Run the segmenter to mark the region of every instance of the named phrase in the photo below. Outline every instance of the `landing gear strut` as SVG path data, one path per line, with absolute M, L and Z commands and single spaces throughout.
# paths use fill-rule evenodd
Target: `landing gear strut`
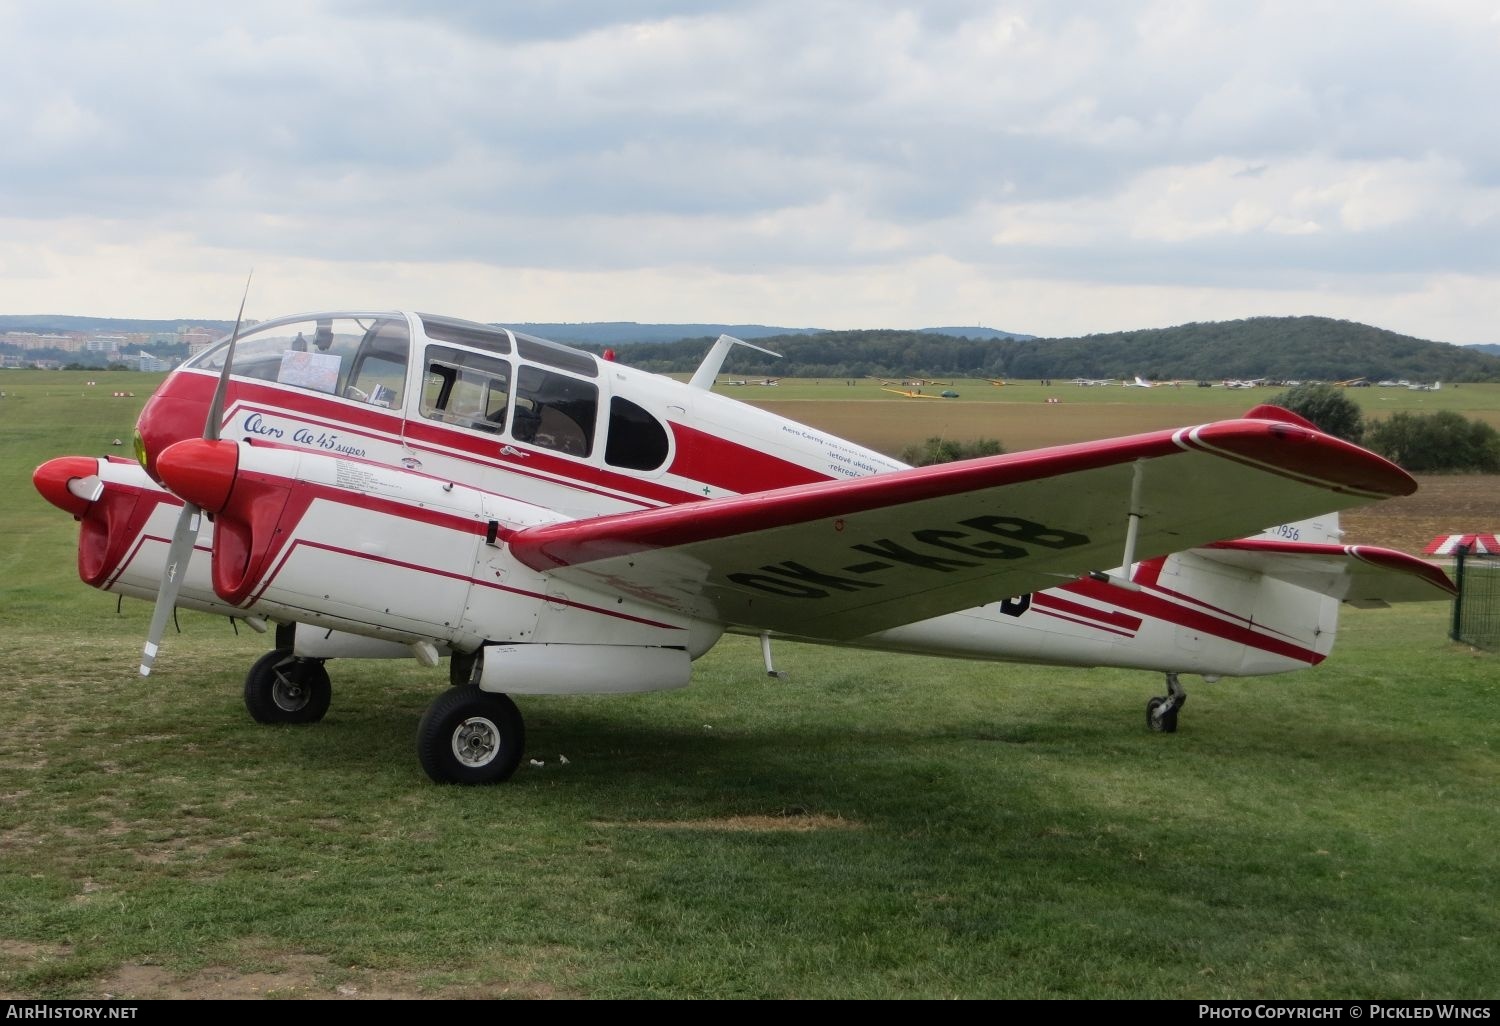
M 253 664 L 247 675 L 244 686 L 244 700 L 248 713 L 258 722 L 268 724 L 297 724 L 317 722 L 327 713 L 331 699 L 331 683 L 322 659 L 301 658 L 294 656 L 290 648 L 278 648 L 265 654 Z
M 1169 695 L 1150 698 L 1147 704 L 1146 720 L 1150 730 L 1158 732 L 1171 733 L 1176 732 L 1178 723 L 1178 713 L 1187 700 L 1187 693 L 1180 683 L 1178 674 L 1170 672 L 1165 674 Z

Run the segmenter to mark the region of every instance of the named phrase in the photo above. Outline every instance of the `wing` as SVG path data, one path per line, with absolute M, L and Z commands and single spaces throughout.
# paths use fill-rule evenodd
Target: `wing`
M 1253 571 L 1331 596 L 1358 607 L 1383 607 L 1393 602 L 1426 601 L 1451 598 L 1458 590 L 1444 570 L 1419 558 L 1394 550 L 1372 546 L 1304 543 L 1258 539 L 1221 542 L 1198 552 L 1204 557 Z
M 631 595 L 689 615 L 732 625 L 838 640 L 853 637 L 1051 586 L 1087 572 L 1112 569 L 1122 562 L 1130 512 L 1140 513 L 1135 555 L 1140 559 L 1261 531 L 1267 527 L 1414 491 L 1416 484 L 1404 471 L 1369 452 L 1296 423 L 1245 419 L 763 492 L 718 500 L 539 526 L 519 531 L 507 540 L 517 558 L 531 567 L 608 592 L 627 584 Z

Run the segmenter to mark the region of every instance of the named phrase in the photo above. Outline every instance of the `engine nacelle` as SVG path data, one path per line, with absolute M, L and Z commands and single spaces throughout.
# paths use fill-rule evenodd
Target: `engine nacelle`
M 506 540 L 518 530 L 565 518 L 555 511 L 434 476 L 354 458 L 264 444 L 191 439 L 174 445 L 157 460 L 167 484 L 213 515 L 212 583 L 219 599 L 264 616 L 404 644 L 426 643 L 465 653 L 487 643 L 574 648 L 578 638 L 604 651 L 616 646 L 627 654 L 661 648 L 699 655 L 717 640 L 721 625 L 694 623 L 674 612 L 574 585 L 565 587 L 514 559 Z M 639 690 L 681 685 L 676 657 L 650 656 L 649 665 L 622 687 L 602 677 L 580 687 L 560 679 L 541 688 L 545 692 Z M 666 670 L 666 679 L 680 682 L 663 685 L 653 682 Z
M 169 541 L 182 505 L 180 500 L 161 489 L 135 461 L 115 458 L 63 457 L 49 461 L 36 469 L 32 478 L 40 494 L 79 520 L 78 572 L 81 579 L 94 588 L 150 601 L 156 596 L 165 568 Z M 191 561 L 176 604 L 182 607 L 221 615 L 242 616 L 241 612 L 226 605 L 211 590 L 206 560 Z M 207 530 L 197 544 L 207 548 Z

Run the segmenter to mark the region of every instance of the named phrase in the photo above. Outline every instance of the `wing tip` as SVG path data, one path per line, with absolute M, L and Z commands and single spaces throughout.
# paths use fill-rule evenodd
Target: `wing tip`
M 1210 423 L 1183 433 L 1184 440 L 1190 446 L 1344 494 L 1352 494 L 1375 500 L 1411 495 L 1419 488 L 1415 479 L 1398 465 L 1356 444 L 1324 432 L 1294 414 L 1280 410 L 1287 416 L 1260 416 Z M 1279 411 L 1279 407 L 1256 407 L 1256 410 Z

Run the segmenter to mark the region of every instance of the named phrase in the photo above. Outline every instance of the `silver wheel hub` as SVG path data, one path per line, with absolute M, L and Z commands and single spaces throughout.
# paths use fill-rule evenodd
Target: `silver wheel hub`
M 482 767 L 494 760 L 500 749 L 500 730 L 493 721 L 483 716 L 465 718 L 455 729 L 451 737 L 453 755 L 462 765 L 472 768 Z
M 274 675 L 275 679 L 271 691 L 272 700 L 279 709 L 286 712 L 296 712 L 306 706 L 310 698 L 310 691 L 297 681 L 278 670 Z

